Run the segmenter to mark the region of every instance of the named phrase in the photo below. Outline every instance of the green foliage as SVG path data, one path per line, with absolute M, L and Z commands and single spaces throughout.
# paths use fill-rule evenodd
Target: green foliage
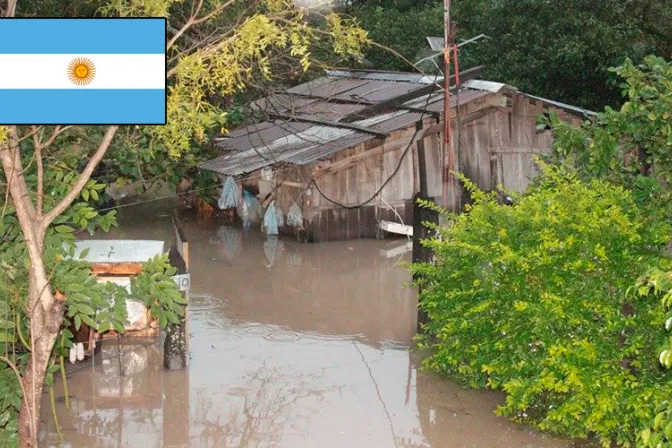
M 3 366 L 0 370 L 0 446 L 7 447 L 14 447 L 19 445 L 18 429 L 17 427 L 18 421 L 17 416 L 21 406 L 21 390 L 18 383 L 18 380 L 12 370 Z
M 357 6 L 349 11 L 368 32 L 371 39 L 378 44 L 391 49 L 403 58 L 398 57 L 386 50 L 377 46 L 372 46 L 363 53 L 374 68 L 380 70 L 409 71 L 413 69 L 409 62 L 414 62 L 424 49 L 428 48 L 426 36 L 443 36 L 443 5 L 435 2 L 426 6 L 413 8 L 400 8 L 395 5 Z
M 160 328 L 164 328 L 169 324 L 179 324 L 179 318 L 184 316 L 184 306 L 188 303 L 180 292 L 177 285 L 170 277 L 176 274 L 176 269 L 169 264 L 168 255 L 164 254 L 153 258 L 144 265 L 141 274 L 131 279 L 131 289 L 130 298 L 142 302 L 159 321 Z
M 586 178 L 596 177 L 610 179 L 638 192 L 642 199 L 661 198 L 661 186 L 672 181 L 672 96 L 672 63 L 657 57 L 649 56 L 642 65 L 636 66 L 629 60 L 613 71 L 625 80 L 620 86 L 626 101 L 618 111 L 608 107 L 592 123 L 588 123 L 582 128 L 578 129 L 561 122 L 553 116 L 550 121 L 556 136 L 552 160 L 573 166 Z
M 536 186 L 509 206 L 497 204 L 496 196 L 480 192 L 467 182 L 474 201 L 466 213 L 454 218 L 452 227 L 441 229 L 442 238 L 424 242 L 436 253 L 436 265 L 414 265 L 413 270 L 422 286 L 421 306 L 430 318 L 422 346 L 432 351 L 424 366 L 434 371 L 456 377 L 472 387 L 486 387 L 505 391 L 508 397 L 497 412 L 548 431 L 579 439 L 595 435 L 605 447 L 613 441 L 628 446 L 652 416 L 651 402 L 662 402 L 672 391 L 672 373 L 662 371 L 656 366 L 657 348 L 664 340 L 665 313 L 654 297 L 626 295 L 633 281 L 653 265 L 668 270 L 671 262 L 660 253 L 672 234 L 672 228 L 638 205 L 630 191 L 602 180 L 583 181 L 561 169 L 546 166 Z
M 608 68 L 622 63 L 626 56 L 640 63 L 647 54 L 671 55 L 672 51 L 672 4 L 664 0 L 629 1 L 607 0 L 567 0 L 559 1 L 533 0 L 460 0 L 452 3 L 451 16 L 457 26 L 457 42 L 482 34 L 490 36 L 491 40 L 461 47 L 460 62 L 463 68 L 485 64 L 487 78 L 513 85 L 524 91 L 600 111 L 605 105 L 617 106 L 620 101 L 619 91 Z M 429 3 L 421 1 L 417 7 L 409 8 L 396 2 L 359 2 L 347 11 L 358 18 L 375 42 L 391 48 L 409 60 L 414 60 L 427 45 L 425 36 L 443 36 L 443 2 L 438 0 Z M 374 62 L 376 69 L 411 70 L 411 66 L 378 47 L 374 46 L 365 52 L 365 57 Z
M 672 330 L 672 271 L 664 270 L 654 267 L 639 279 L 634 289 L 636 295 L 640 297 L 651 297 L 659 299 L 663 309 L 666 311 L 664 327 L 668 331 Z M 655 416 L 651 420 L 647 428 L 637 434 L 637 446 L 643 448 L 672 448 L 672 407 L 670 407 L 667 398 L 655 409 Z M 660 347 L 659 361 L 661 365 L 668 369 L 672 368 L 672 336 Z

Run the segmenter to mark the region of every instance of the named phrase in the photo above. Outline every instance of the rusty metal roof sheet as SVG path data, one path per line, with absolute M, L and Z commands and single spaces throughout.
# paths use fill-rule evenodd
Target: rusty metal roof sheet
M 442 77 L 429 76 L 417 73 L 400 72 L 365 70 L 335 70 L 326 72 L 329 76 L 338 77 L 342 77 L 354 79 L 365 79 L 383 81 L 404 82 L 420 84 L 431 84 L 442 81 Z
M 571 113 L 592 117 L 599 115 L 596 112 L 589 110 L 548 99 L 528 94 L 521 93 L 523 96 L 540 101 Z
M 359 111 L 365 108 L 366 104 L 342 103 L 310 98 L 295 95 L 285 94 L 280 94 L 260 99 L 250 104 L 250 107 L 255 110 L 272 116 L 277 114 L 332 121 L 337 121 L 344 117 Z
M 409 101 L 403 104 L 402 107 L 441 113 L 443 112 L 443 103 L 444 97 L 443 93 L 439 92 L 423 96 Z M 457 91 L 451 92 L 450 101 L 451 108 L 455 108 L 459 104 L 467 104 L 490 95 L 492 92 L 485 90 L 479 90 L 464 88 L 462 88 Z
M 257 126 L 261 131 L 252 126 L 247 127 L 249 133 L 218 141 L 218 145 L 224 149 L 233 150 L 233 152 L 201 164 L 201 168 L 227 175 L 239 175 L 246 174 L 267 166 L 284 163 L 303 165 L 324 159 L 338 152 L 376 138 L 376 136 L 351 129 L 322 125 L 279 121 L 272 123 L 263 123 Z M 352 123 L 385 133 L 407 128 L 423 118 L 421 113 L 399 110 Z M 302 129 L 292 133 L 286 133 L 287 129 L 293 125 L 303 125 Z M 278 137 L 274 139 L 264 138 L 259 133 L 267 137 L 272 134 Z M 250 147 L 250 142 L 261 142 L 265 142 Z M 246 145 L 247 149 L 241 150 Z
M 417 82 L 388 79 L 356 78 L 333 76 L 328 76 L 288 89 L 285 93 L 311 98 L 323 99 L 333 102 L 347 102 L 356 104 L 369 105 L 387 101 L 412 92 L 424 90 L 433 83 L 434 78 L 430 78 L 432 82 L 420 82 L 420 79 L 429 77 L 418 78 Z

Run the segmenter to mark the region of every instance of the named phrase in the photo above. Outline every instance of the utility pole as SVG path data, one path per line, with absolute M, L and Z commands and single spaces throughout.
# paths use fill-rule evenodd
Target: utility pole
M 450 0 L 444 0 L 444 84 L 444 129 L 443 152 L 444 157 L 443 164 L 443 207 L 456 214 L 457 210 L 457 189 L 455 183 L 455 177 L 453 173 L 455 170 L 455 158 L 454 148 L 451 141 L 450 96 L 450 63 L 453 39 L 452 26 L 450 12 Z

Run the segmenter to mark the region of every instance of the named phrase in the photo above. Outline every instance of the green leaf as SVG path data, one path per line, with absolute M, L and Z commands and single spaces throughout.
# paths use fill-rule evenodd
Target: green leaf
M 0 332 L 0 343 L 12 343 L 17 342 L 13 333 L 4 332 Z
M 96 324 L 93 320 L 92 318 L 85 314 L 79 314 L 78 316 L 82 318 L 80 319 L 90 327 L 95 329 L 96 328 Z
M 64 234 L 67 233 L 73 233 L 74 231 L 74 229 L 68 226 L 64 225 L 60 225 L 55 227 L 55 231 L 58 233 Z
M 75 283 L 73 283 L 66 286 L 67 290 L 73 292 L 81 292 L 85 289 L 83 285 Z
M 672 422 L 669 422 L 666 426 L 664 432 L 668 440 L 671 440 L 672 438 Z
M 79 258 L 80 260 L 84 259 L 88 256 L 90 252 L 90 247 L 89 249 L 88 247 L 81 251 Z
M 79 312 L 84 314 L 85 315 L 90 316 L 94 315 L 94 311 L 91 307 L 86 304 L 81 303 L 77 303 L 75 306 Z
M 75 314 L 77 315 L 74 315 L 74 320 L 75 328 L 77 331 L 79 330 L 81 326 L 82 320 L 79 314 Z
M 85 189 L 83 189 L 81 194 L 84 200 L 88 202 L 89 198 L 89 190 Z

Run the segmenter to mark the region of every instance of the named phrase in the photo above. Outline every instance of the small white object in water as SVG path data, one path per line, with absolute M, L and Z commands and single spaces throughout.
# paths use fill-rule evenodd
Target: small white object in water
M 81 361 L 84 360 L 84 347 L 83 343 L 78 343 L 77 346 L 77 360 Z
M 73 365 L 76 361 L 77 355 L 77 351 L 75 346 L 74 346 L 70 348 L 69 353 L 69 360 Z

